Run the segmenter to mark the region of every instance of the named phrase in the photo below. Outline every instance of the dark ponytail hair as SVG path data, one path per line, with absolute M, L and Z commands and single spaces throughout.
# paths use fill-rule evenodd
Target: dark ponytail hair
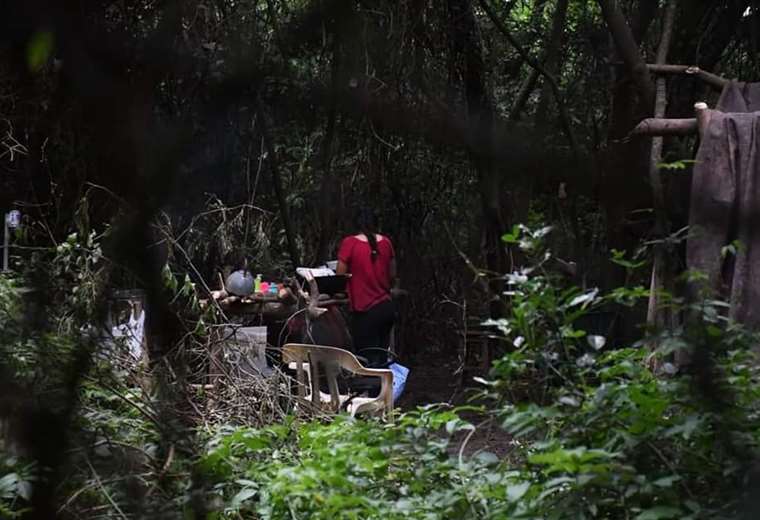
M 370 208 L 362 207 L 357 211 L 356 220 L 357 229 L 366 236 L 371 249 L 371 259 L 373 263 L 378 255 L 378 250 L 376 234 L 377 224 L 377 219 L 375 213 Z

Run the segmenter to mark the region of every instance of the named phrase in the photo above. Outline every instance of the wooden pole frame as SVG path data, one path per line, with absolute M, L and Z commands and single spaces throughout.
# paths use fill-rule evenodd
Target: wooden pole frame
M 698 134 L 702 135 L 707 128 L 711 117 L 711 112 L 706 102 L 697 102 L 694 106 L 696 118 L 672 119 L 668 119 L 648 118 L 641 121 L 632 131 L 629 135 L 634 136 L 656 137 L 657 136 L 686 136 Z
M 722 77 L 704 70 L 697 66 L 662 64 L 647 64 L 647 68 L 652 74 L 669 75 L 682 74 L 695 76 L 717 90 L 721 90 L 731 81 Z

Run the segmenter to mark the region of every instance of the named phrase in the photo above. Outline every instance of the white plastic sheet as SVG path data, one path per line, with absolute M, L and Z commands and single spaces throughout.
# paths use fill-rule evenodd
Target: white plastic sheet
M 130 355 L 137 360 L 141 359 L 143 355 L 144 325 L 145 321 L 145 311 L 141 310 L 137 317 L 132 311 L 127 323 L 118 324 L 112 328 L 112 335 L 114 339 L 118 339 L 123 338 L 124 343 L 128 348 Z

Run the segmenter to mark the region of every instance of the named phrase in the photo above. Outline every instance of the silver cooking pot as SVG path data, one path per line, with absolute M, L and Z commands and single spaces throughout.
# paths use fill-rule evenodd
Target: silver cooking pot
M 227 278 L 225 284 L 226 291 L 230 294 L 241 296 L 247 296 L 253 293 L 254 289 L 254 276 L 248 271 L 242 270 L 238 270 L 231 273 Z

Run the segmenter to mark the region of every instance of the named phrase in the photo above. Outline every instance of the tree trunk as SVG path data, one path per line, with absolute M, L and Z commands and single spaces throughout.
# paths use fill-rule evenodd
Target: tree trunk
M 645 61 L 640 53 L 638 44 L 631 29 L 627 23 L 623 14 L 615 0 L 598 0 L 602 13 L 619 54 L 626 66 L 637 88 L 640 99 L 640 105 L 651 111 L 654 103 L 654 88 Z
M 539 72 L 536 68 L 530 67 L 529 73 L 523 82 L 512 106 L 509 117 L 510 121 L 518 121 L 530 97 L 538 82 L 540 76 Z M 542 15 L 543 8 L 547 0 L 536 0 L 534 3 L 530 26 L 535 26 Z M 507 15 L 517 3 L 512 2 L 507 10 Z
M 335 128 L 336 126 L 337 112 L 335 98 L 338 94 L 339 84 L 340 50 L 339 34 L 335 33 L 333 44 L 333 54 L 331 66 L 331 91 L 329 95 L 329 105 L 326 126 L 321 148 L 320 163 L 323 172 L 318 203 L 320 230 L 320 235 L 316 253 L 316 263 L 327 260 L 330 238 L 336 233 L 336 214 L 335 210 L 336 200 L 336 180 L 332 174 L 331 165 L 336 134 Z
M 510 112 L 509 119 L 512 121 L 518 121 L 538 81 L 539 73 L 537 69 L 531 67 L 529 74 L 524 81 L 519 90 Z
M 267 152 L 269 166 L 272 177 L 273 185 L 278 202 L 290 256 L 294 268 L 300 266 L 300 260 L 294 232 L 287 202 L 282 183 L 276 152 L 269 129 L 267 118 L 260 100 L 257 95 L 256 100 L 256 110 L 259 116 L 262 135 Z
M 557 0 L 552 25 L 550 37 L 545 48 L 545 55 L 544 66 L 548 73 L 558 79 L 560 48 L 562 43 L 568 8 L 569 0 Z M 536 113 L 536 127 L 539 131 L 547 127 L 548 119 L 549 105 L 552 98 L 552 90 L 550 85 L 545 81 L 542 86 L 541 94 Z
M 491 98 L 487 87 L 480 39 L 472 5 L 470 0 L 448 0 L 451 46 L 454 60 L 461 56 L 464 62 L 462 74 L 468 121 L 467 130 L 469 153 L 478 175 L 479 189 L 484 220 L 486 264 L 491 272 L 503 272 L 506 267 L 506 259 L 501 239 L 504 228 L 500 203 L 502 183 L 499 172 L 493 164 L 493 124 L 494 116 Z
M 647 230 L 632 226 L 626 218 L 633 209 L 651 207 L 651 190 L 646 180 L 650 148 L 648 139 L 627 139 L 639 120 L 651 116 L 652 106 L 645 101 L 651 91 L 652 103 L 654 91 L 644 58 L 639 54 L 639 40 L 645 36 L 644 29 L 650 25 L 650 16 L 646 1 L 639 2 L 639 14 L 635 30 L 629 28 L 615 0 L 599 0 L 610 35 L 610 63 L 616 63 L 625 55 L 625 68 L 613 67 L 611 82 L 612 87 L 607 134 L 607 146 L 600 158 L 601 174 L 595 190 L 603 206 L 606 219 L 606 236 L 608 248 L 631 252 L 638 244 L 641 237 Z M 601 276 L 601 285 L 605 288 L 617 287 L 626 282 L 626 271 L 610 262 L 605 262 Z M 620 333 L 632 332 L 635 323 L 643 320 L 646 316 L 633 316 L 620 325 Z
M 652 148 L 650 157 L 649 176 L 654 198 L 654 205 L 657 216 L 657 223 L 660 232 L 666 231 L 665 200 L 664 189 L 658 166 L 662 159 L 663 138 L 658 136 L 652 139 Z M 670 0 L 666 8 L 661 39 L 656 58 L 656 65 L 665 65 L 672 35 L 676 5 L 676 0 Z M 656 82 L 656 90 L 654 110 L 654 118 L 665 118 L 667 103 L 666 81 L 665 77 L 657 77 Z
M 489 4 L 489 0 L 478 0 L 481 6 L 498 30 L 509 42 L 526 62 L 542 76 L 546 82 L 550 84 L 553 94 L 557 100 L 560 124 L 568 140 L 576 160 L 580 158 L 580 149 L 573 133 L 568 112 L 564 102 L 560 101 L 561 97 L 558 83 L 556 79 L 521 46 L 497 15 Z
M 669 254 L 664 244 L 657 244 L 654 250 L 654 258 L 647 323 L 651 327 L 658 327 L 664 324 L 663 314 L 658 310 L 658 292 L 671 289 L 673 284 L 672 276 L 673 272 L 671 264 L 668 260 Z M 657 136 L 652 138 L 649 169 L 649 179 L 652 187 L 655 215 L 655 237 L 664 238 L 669 232 L 669 221 L 665 204 L 664 186 L 659 169 L 659 165 L 662 160 L 663 137 Z M 676 0 L 669 0 L 665 12 L 661 39 L 656 56 L 656 64 L 663 65 L 666 61 L 672 35 L 677 4 Z M 654 118 L 665 118 L 667 103 L 666 80 L 663 76 L 656 79 L 656 91 L 654 111 Z

